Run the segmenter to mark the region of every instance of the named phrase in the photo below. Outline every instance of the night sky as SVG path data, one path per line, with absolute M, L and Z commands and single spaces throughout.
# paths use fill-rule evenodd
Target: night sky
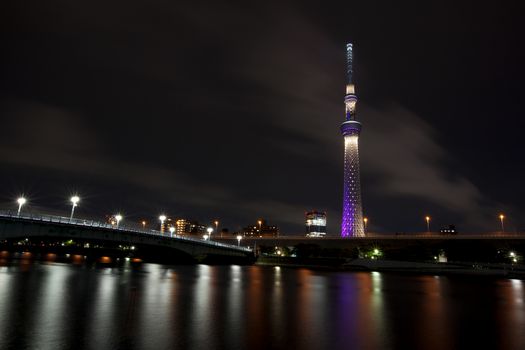
M 32 210 L 45 209 L 68 215 L 70 194 L 77 193 L 83 198 L 77 212 L 79 216 L 97 217 L 122 211 L 127 220 L 154 219 L 162 212 L 207 223 L 216 218 L 233 232 L 261 217 L 281 227 L 284 234 L 303 234 L 304 211 L 312 209 L 327 211 L 329 234 L 338 235 L 342 203 L 343 141 L 339 128 L 344 119 L 345 67 L 345 43 L 354 42 L 354 73 L 359 101 L 357 115 L 364 125 L 360 140 L 363 204 L 371 232 L 424 231 L 424 215 L 431 215 L 433 228 L 455 223 L 459 231 L 499 230 L 498 213 L 505 213 L 508 232 L 525 229 L 524 209 L 523 100 L 525 49 L 520 2 L 470 2 L 446 1 L 402 3 L 366 1 L 322 2 L 322 6 L 304 1 L 277 2 L 163 1 L 7 1 L 0 5 L 2 54 L 0 60 L 0 199 L 3 208 L 16 208 L 15 198 L 24 192 Z

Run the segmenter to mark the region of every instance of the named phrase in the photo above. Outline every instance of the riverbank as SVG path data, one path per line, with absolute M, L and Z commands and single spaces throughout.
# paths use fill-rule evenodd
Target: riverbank
M 341 271 L 365 271 L 396 272 L 426 274 L 439 275 L 466 275 L 511 278 L 525 279 L 525 265 L 517 264 L 497 264 L 470 262 L 449 262 L 445 263 L 423 262 L 417 262 L 394 260 L 368 259 L 321 258 L 259 257 L 255 264 L 262 266 L 284 266 L 291 267 Z

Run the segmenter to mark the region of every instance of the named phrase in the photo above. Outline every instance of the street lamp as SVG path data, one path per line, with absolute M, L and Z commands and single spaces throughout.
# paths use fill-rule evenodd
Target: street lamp
M 427 232 L 430 232 L 430 222 L 431 218 L 428 216 L 425 217 L 427 228 Z
M 502 214 L 500 214 L 499 217 L 501 224 L 501 231 L 504 232 L 505 232 L 504 227 L 504 220 L 505 216 Z
M 240 246 L 240 242 L 242 238 L 242 236 L 241 235 L 237 235 L 237 237 L 236 237 L 238 242 L 238 246 Z
M 217 220 L 214 221 L 215 227 L 215 231 L 218 232 L 218 229 L 219 221 Z M 221 233 L 221 239 L 222 237 L 222 231 Z
M 213 231 L 213 228 L 209 227 L 208 226 L 207 231 L 208 235 L 210 240 L 211 240 L 211 236 Z
M 257 222 L 259 226 L 259 235 L 261 235 L 262 227 L 262 220 L 258 220 Z
M 143 229 L 145 229 L 146 223 L 146 221 L 144 220 L 141 222 Z
M 119 228 L 119 224 L 120 222 L 123 218 L 121 214 L 117 214 L 116 216 L 115 214 L 116 225 L 117 230 Z
M 17 199 L 17 202 L 19 206 L 18 207 L 17 216 L 19 216 L 21 211 L 22 206 L 27 202 L 26 198 L 22 197 L 21 197 Z
M 164 231 L 164 223 L 167 217 L 165 216 L 167 215 L 160 215 L 159 217 L 160 223 L 161 221 L 160 232 L 163 233 Z
M 80 200 L 79 196 L 75 195 L 71 197 L 70 200 L 72 204 L 72 207 L 70 217 L 70 221 L 72 221 L 74 213 L 74 211 Z
M 170 235 L 172 238 L 175 231 L 175 227 L 174 226 L 170 226 L 169 231 L 170 231 Z
M 364 230 L 366 234 L 367 228 L 368 218 L 366 217 L 365 216 L 363 220 L 364 224 Z
M 206 240 L 210 237 L 206 234 L 204 236 L 203 234 L 203 239 Z

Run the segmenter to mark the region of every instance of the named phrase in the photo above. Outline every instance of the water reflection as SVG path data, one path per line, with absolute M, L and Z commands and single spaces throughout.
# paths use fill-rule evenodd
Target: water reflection
M 497 316 L 499 320 L 499 326 L 500 342 L 507 348 L 512 349 L 523 348 L 525 341 L 525 334 L 523 326 L 525 323 L 525 306 L 523 301 L 525 297 L 524 286 L 524 282 L 521 280 L 513 279 L 511 280 L 502 280 L 498 282 L 498 287 L 504 291 L 499 302 Z
M 515 349 L 525 348 L 525 310 L 523 281 L 402 275 L 361 272 L 356 273 L 320 272 L 306 269 L 248 266 L 164 266 L 144 264 L 140 270 L 132 270 L 128 264 L 121 268 L 76 266 L 49 262 L 41 264 L 26 258 L 23 265 L 0 267 L 0 349 L 173 349 L 288 349 L 292 348 L 311 349 L 441 349 L 466 348 L 470 346 Z
M 35 320 L 34 324 L 29 326 L 34 330 L 28 333 L 27 338 L 28 344 L 46 344 L 47 349 L 55 349 L 63 347 L 63 343 L 68 326 L 64 322 L 66 314 L 72 311 L 67 309 L 67 296 L 66 283 L 72 272 L 62 266 L 57 267 L 46 266 L 42 268 L 41 282 L 37 289 L 32 291 L 35 308 Z M 51 273 L 50 269 L 56 270 Z

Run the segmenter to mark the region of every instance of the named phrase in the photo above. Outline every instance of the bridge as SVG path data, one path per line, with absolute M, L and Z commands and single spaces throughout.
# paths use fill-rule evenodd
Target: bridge
M 98 254 L 110 254 L 114 256 L 125 257 L 144 258 L 149 261 L 175 262 L 250 263 L 254 261 L 254 255 L 251 249 L 237 245 L 161 232 L 157 230 L 149 230 L 142 228 L 122 225 L 118 227 L 110 224 L 98 221 L 48 215 L 22 213 L 18 214 L 7 211 L 0 211 L 0 245 L 5 247 L 14 246 L 25 249 L 44 252 L 53 251 L 72 251 L 83 255 Z

